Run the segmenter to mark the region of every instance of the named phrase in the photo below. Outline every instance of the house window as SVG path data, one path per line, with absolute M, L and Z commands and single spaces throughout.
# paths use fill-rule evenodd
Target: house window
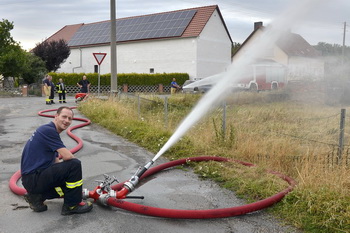
M 94 65 L 94 73 L 98 73 L 98 65 Z
M 154 68 L 150 68 L 150 73 L 153 74 L 154 72 Z

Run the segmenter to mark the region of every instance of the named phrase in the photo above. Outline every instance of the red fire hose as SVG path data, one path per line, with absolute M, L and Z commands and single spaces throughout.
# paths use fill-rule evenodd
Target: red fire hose
M 220 218 L 236 216 L 245 214 L 266 208 L 282 200 L 285 195 L 291 191 L 292 191 L 296 183 L 293 179 L 278 172 L 270 171 L 269 173 L 276 175 L 287 182 L 289 185 L 286 189 L 268 198 L 252 203 L 240 206 L 219 209 L 199 210 L 190 210 L 170 209 L 160 208 L 142 205 L 125 201 L 121 199 L 111 198 L 113 197 L 108 198 L 107 203 L 109 205 L 145 215 L 168 218 L 195 219 L 199 219 Z M 165 169 L 185 164 L 189 162 L 213 161 L 228 162 L 235 162 L 247 166 L 256 166 L 253 164 L 235 160 L 231 160 L 226 158 L 205 156 L 206 157 L 195 157 L 176 160 L 159 165 L 146 171 L 140 178 L 140 180 L 145 178 Z M 67 130 L 68 135 L 74 139 L 79 144 L 71 150 L 72 154 L 78 151 L 82 148 L 82 140 L 70 132 L 73 130 L 90 124 L 90 120 L 79 118 L 74 118 L 74 120 L 84 121 L 85 123 L 74 126 Z M 25 195 L 26 190 L 17 186 L 17 182 L 20 178 L 21 174 L 19 170 L 11 178 L 9 184 L 11 190 L 18 195 Z M 53 115 L 42 114 L 45 112 L 54 111 L 57 109 L 55 109 L 38 112 L 39 116 L 54 117 Z M 118 191 L 122 189 L 124 183 L 120 183 L 111 187 L 111 188 Z
M 286 181 L 289 185 L 289 187 L 282 191 L 270 197 L 263 200 L 245 205 L 234 207 L 218 209 L 200 210 L 189 210 L 169 209 L 146 206 L 125 201 L 121 199 L 111 198 L 107 199 L 107 204 L 116 207 L 141 214 L 158 217 L 170 218 L 193 219 L 199 219 L 220 218 L 236 216 L 245 214 L 266 208 L 278 202 L 289 192 L 293 189 L 296 183 L 293 179 L 280 173 L 271 171 L 270 173 L 276 175 Z M 211 157 L 207 156 L 205 157 L 194 157 L 185 159 L 181 159 L 162 164 L 148 170 L 140 178 L 140 180 L 152 175 L 160 171 L 168 168 L 185 164 L 190 161 L 193 162 L 209 161 L 236 162 L 246 166 L 256 166 L 253 164 L 235 160 L 230 160 L 226 158 L 218 157 Z M 120 190 L 123 184 L 121 183 L 111 187 L 115 190 Z

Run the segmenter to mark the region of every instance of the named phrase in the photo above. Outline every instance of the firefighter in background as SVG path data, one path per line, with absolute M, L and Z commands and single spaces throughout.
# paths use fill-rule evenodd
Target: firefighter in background
M 52 80 L 52 77 L 51 76 L 47 75 L 44 80 L 43 82 L 44 86 L 43 87 L 46 99 L 46 103 L 47 105 L 51 105 L 50 94 L 51 96 L 51 88 L 50 77 L 51 77 Z
M 65 88 L 65 85 L 62 78 L 60 78 L 58 83 L 56 85 L 56 89 L 59 96 L 59 103 L 66 103 L 66 94 L 67 92 Z

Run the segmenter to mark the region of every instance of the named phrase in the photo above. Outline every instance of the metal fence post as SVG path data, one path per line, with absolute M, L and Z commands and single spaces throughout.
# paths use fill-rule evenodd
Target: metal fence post
M 346 109 L 341 109 L 340 124 L 339 144 L 338 151 L 338 159 L 337 163 L 340 164 L 341 164 L 343 151 L 344 147 L 344 135 L 345 121 Z
M 225 139 L 226 131 L 226 101 L 224 101 L 223 104 L 223 111 L 222 126 L 222 133 L 223 139 Z
M 139 120 L 141 118 L 141 114 L 140 105 L 140 95 L 138 95 L 138 114 Z
M 169 127 L 168 126 L 168 97 L 165 97 L 164 100 L 164 120 L 165 128 Z

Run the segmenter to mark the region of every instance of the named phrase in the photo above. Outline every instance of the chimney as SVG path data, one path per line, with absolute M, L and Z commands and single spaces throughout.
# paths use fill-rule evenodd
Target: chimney
M 261 27 L 263 27 L 263 22 L 255 22 L 254 25 L 254 31 L 260 28 Z

